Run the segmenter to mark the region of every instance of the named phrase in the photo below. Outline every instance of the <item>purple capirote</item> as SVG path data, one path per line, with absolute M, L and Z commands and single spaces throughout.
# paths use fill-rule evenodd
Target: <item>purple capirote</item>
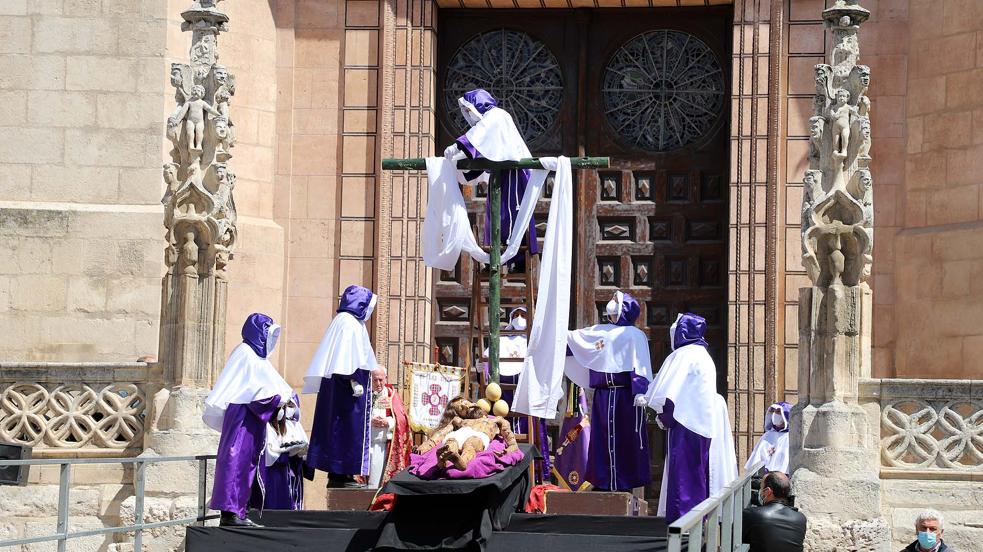
M 530 175 L 530 171 L 514 169 L 501 172 L 501 243 L 506 244 L 511 234 Z M 491 94 L 481 88 L 464 93 L 464 99 L 473 105 L 479 113 L 484 114 L 491 109 L 497 107 L 497 101 Z M 479 149 L 471 143 L 466 134 L 459 137 L 456 141 L 459 147 L 469 159 L 476 159 L 484 156 Z M 530 222 L 527 237 L 527 244 L 530 253 L 534 254 L 538 252 L 538 244 L 536 240 L 535 214 Z M 468 181 L 473 181 L 483 174 L 483 170 L 465 171 L 464 178 Z M 491 243 L 490 224 L 486 222 L 484 230 L 484 241 L 486 245 Z M 486 201 L 485 210 L 485 220 L 490 221 L 490 206 Z
M 374 295 L 372 291 L 364 287 L 357 285 L 350 285 L 344 291 L 341 297 L 338 308 L 336 312 L 346 312 L 363 321 L 367 320 L 369 306 Z

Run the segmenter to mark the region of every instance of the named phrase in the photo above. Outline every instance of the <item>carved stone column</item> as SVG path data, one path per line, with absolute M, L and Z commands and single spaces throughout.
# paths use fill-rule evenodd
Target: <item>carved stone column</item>
M 219 436 L 201 422 L 202 403 L 224 362 L 227 291 L 226 270 L 237 239 L 235 203 L 232 198 L 236 177 L 228 165 L 235 140 L 235 129 L 228 108 L 236 89 L 234 75 L 218 62 L 217 42 L 219 34 L 228 30 L 228 16 L 215 6 L 217 0 L 198 0 L 182 13 L 182 30 L 191 32 L 190 64 L 172 63 L 170 81 L 175 89 L 176 107 L 167 120 L 166 135 L 173 145 L 170 162 L 163 165 L 163 177 L 167 187 L 163 198 L 167 272 L 163 279 L 159 353 L 163 374 L 163 387 L 154 397 L 144 447 L 162 455 L 186 455 L 214 451 Z M 148 475 L 148 490 L 159 483 L 160 491 L 176 490 L 173 477 Z
M 891 542 L 889 528 L 880 511 L 879 452 L 879 424 L 871 421 L 858 403 L 859 379 L 871 376 L 871 291 L 867 282 L 871 272 L 873 236 L 872 179 L 869 169 L 870 131 L 870 102 L 866 94 L 870 81 L 870 68 L 858 64 L 859 52 L 858 30 L 871 14 L 855 0 L 838 0 L 822 14 L 833 36 L 830 63 L 817 65 L 814 116 L 810 118 L 810 168 L 805 172 L 802 211 L 802 259 L 813 286 L 799 290 L 799 402 L 793 410 L 791 422 L 791 466 L 796 504 L 810 517 L 806 548 L 816 551 L 849 550 L 888 550 Z

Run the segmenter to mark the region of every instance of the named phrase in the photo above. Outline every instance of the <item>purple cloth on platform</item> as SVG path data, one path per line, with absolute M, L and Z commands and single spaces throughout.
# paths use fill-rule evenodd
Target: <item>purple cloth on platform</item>
M 469 463 L 466 470 L 462 471 L 452 467 L 438 467 L 437 462 L 437 445 L 422 455 L 411 453 L 409 471 L 412 474 L 426 480 L 449 479 L 477 479 L 484 478 L 503 471 L 508 467 L 518 464 L 524 457 L 523 453 L 518 450 L 498 456 L 498 453 L 506 450 L 506 445 L 503 439 L 499 436 L 492 440 L 485 450 L 478 452 L 474 459 Z
M 589 383 L 594 392 L 590 421 L 591 429 L 586 479 L 598 490 L 626 491 L 644 486 L 651 481 L 644 408 L 634 407 L 634 396 L 645 392 L 649 381 L 633 372 L 605 373 L 590 370 Z
M 530 175 L 530 170 L 512 169 L 501 173 L 501 243 L 506 245 L 511 233 Z M 457 143 L 462 151 L 471 159 L 482 158 L 480 151 L 467 139 L 465 134 L 457 139 Z M 531 254 L 538 253 L 538 244 L 536 240 L 536 220 L 534 214 L 529 225 L 528 234 L 524 238 Z M 490 205 L 486 200 L 485 205 L 485 213 L 484 244 L 488 245 L 491 241 Z M 465 171 L 464 178 L 469 181 L 476 179 L 481 175 L 483 171 Z
M 267 424 L 278 408 L 280 400 L 279 394 L 265 399 L 254 401 L 248 404 L 229 404 L 224 415 L 221 436 L 217 451 L 213 492 L 209 507 L 214 510 L 232 512 L 241 518 L 245 517 L 254 482 L 258 483 L 262 494 L 264 483 L 258 477 L 266 440 L 266 428 Z
M 356 370 L 352 376 L 335 375 L 329 378 L 322 378 L 317 398 L 310 437 L 307 464 L 314 468 L 331 473 L 352 476 L 369 474 L 369 456 L 372 389 L 369 382 L 370 372 L 366 370 Z M 352 378 L 366 389 L 361 397 L 353 397 L 351 383 Z
M 670 524 L 687 513 L 709 496 L 709 453 L 711 440 L 687 429 L 673 418 L 674 406 L 671 400 L 667 400 L 662 414 L 658 414 L 659 420 L 668 432 L 668 438 L 665 479 L 662 483 L 666 490 L 666 522 Z

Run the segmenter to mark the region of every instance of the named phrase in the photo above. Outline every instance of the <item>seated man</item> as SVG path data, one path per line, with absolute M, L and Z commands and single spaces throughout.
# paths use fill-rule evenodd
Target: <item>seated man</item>
M 760 494 L 762 506 L 746 508 L 743 514 L 743 543 L 748 544 L 750 552 L 802 552 L 807 525 L 807 521 L 804 515 L 788 505 L 791 487 L 788 477 L 783 472 L 773 471 L 767 473 L 762 480 Z
M 915 524 L 917 539 L 901 552 L 955 552 L 955 549 L 945 544 L 942 539 L 944 528 L 944 522 L 942 514 L 935 510 L 930 509 L 922 512 L 917 518 Z
M 439 447 L 436 452 L 439 467 L 444 467 L 448 461 L 456 469 L 463 471 L 467 469 L 468 465 L 480 452 L 485 450 L 496 437 L 501 436 L 506 446 L 502 454 L 508 454 L 518 451 L 518 445 L 508 421 L 501 417 L 488 417 L 480 407 L 462 397 L 457 397 L 449 402 L 440 424 L 429 437 L 416 450 L 416 454 L 425 454 L 435 447 Z

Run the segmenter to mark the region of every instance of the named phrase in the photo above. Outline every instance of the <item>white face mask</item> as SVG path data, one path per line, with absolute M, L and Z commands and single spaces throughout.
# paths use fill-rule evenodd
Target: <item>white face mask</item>
M 609 322 L 613 324 L 617 322 L 620 317 L 619 305 L 616 299 L 613 299 L 607 303 L 606 308 L 606 312 Z
M 524 331 L 527 327 L 527 322 L 525 318 L 521 316 L 518 316 L 513 319 L 511 324 L 514 329 L 520 331 Z
M 281 326 L 275 324 L 270 327 L 268 331 L 267 348 L 267 359 L 271 356 L 273 351 L 277 345 L 281 330 Z
M 377 295 L 373 295 L 367 308 L 365 312 L 364 318 L 362 321 L 363 323 L 367 321 L 370 317 L 373 312 L 375 307 L 377 303 Z
M 469 126 L 474 127 L 481 119 L 481 115 L 474 106 L 462 98 L 459 98 L 459 104 L 462 114 Z
M 287 419 L 291 419 L 295 416 L 296 412 L 296 408 L 292 406 L 287 406 L 285 409 L 285 416 Z
M 771 415 L 771 420 L 773 427 L 779 428 L 783 428 L 785 423 L 784 418 L 781 413 L 773 412 Z

